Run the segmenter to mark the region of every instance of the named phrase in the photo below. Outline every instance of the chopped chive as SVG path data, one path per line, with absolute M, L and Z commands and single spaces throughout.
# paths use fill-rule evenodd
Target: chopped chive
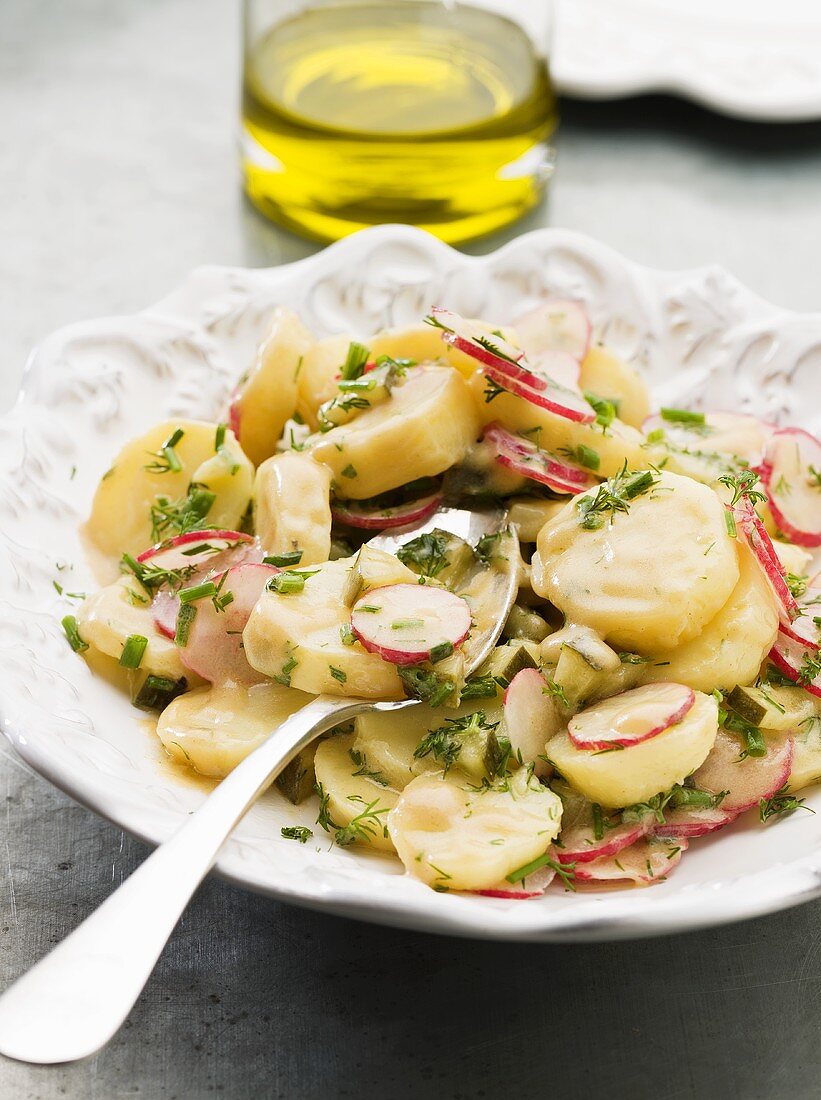
M 447 658 L 453 653 L 454 649 L 453 645 L 449 642 L 445 641 L 431 648 L 429 654 L 429 660 L 433 665 Z
M 669 422 L 674 423 L 701 425 L 706 423 L 705 416 L 703 413 L 667 407 L 663 407 L 660 411 L 663 419 Z
M 315 574 L 318 570 L 307 572 L 300 572 L 289 570 L 285 570 L 270 578 L 266 586 L 267 590 L 276 592 L 280 594 L 297 594 L 303 591 L 306 580 Z
M 295 657 L 291 656 L 282 666 L 280 674 L 272 677 L 275 681 L 287 687 L 291 687 L 291 673 L 298 667 L 298 662 Z
M 175 641 L 176 645 L 180 647 L 185 647 L 188 643 L 191 625 L 192 625 L 197 613 L 197 609 L 195 605 L 191 603 L 182 603 L 178 612 L 176 624 Z
M 134 705 L 144 710 L 162 711 L 175 698 L 186 690 L 188 681 L 183 677 L 177 680 L 149 674 L 133 699 Z
M 356 643 L 356 636 L 350 623 L 343 623 L 339 628 L 340 639 L 343 645 L 350 646 Z
M 61 621 L 64 631 L 71 647 L 76 652 L 83 652 L 89 648 L 88 644 L 81 638 L 77 622 L 76 617 L 71 615 L 66 615 Z
M 224 422 L 217 425 L 215 433 L 215 443 L 214 448 L 217 453 L 224 444 L 227 426 Z
M 737 526 L 734 511 L 730 508 L 726 508 L 724 514 L 725 524 L 729 537 L 733 538 L 737 538 Z
M 347 680 L 347 674 L 342 670 L 333 666 L 329 666 L 330 675 L 341 684 L 345 684 Z
M 361 377 L 368 360 L 369 350 L 366 346 L 353 340 L 349 345 L 345 361 L 341 369 L 341 376 L 343 380 L 352 380 Z
M 348 464 L 341 472 L 341 476 L 350 479 L 356 478 L 358 475 L 356 468 L 352 464 Z
M 181 589 L 178 594 L 180 601 L 183 605 L 192 603 L 200 599 L 207 597 L 213 597 L 218 594 L 218 590 L 213 581 L 206 581 L 188 588 Z
M 374 613 L 378 613 L 383 609 L 379 606 L 373 605 L 360 605 L 356 607 L 357 612 Z
M 392 630 L 399 630 L 423 628 L 424 626 L 424 620 L 409 618 L 407 619 L 399 619 L 392 622 L 391 627 Z
M 146 649 L 148 644 L 148 640 L 145 636 L 133 634 L 126 639 L 119 661 L 120 666 L 130 669 L 134 669 L 139 668 Z
M 647 443 L 654 444 L 663 441 L 665 438 L 665 430 L 660 428 L 651 431 L 647 436 Z
M 295 550 L 279 554 L 266 555 L 263 559 L 263 563 L 280 568 L 297 565 L 301 562 L 303 552 L 300 548 Z

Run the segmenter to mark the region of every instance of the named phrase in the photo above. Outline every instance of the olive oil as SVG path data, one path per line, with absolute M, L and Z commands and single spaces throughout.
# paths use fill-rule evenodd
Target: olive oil
M 538 200 L 551 169 L 550 137 L 557 122 L 555 98 L 545 64 L 525 32 L 510 19 L 468 5 L 409 0 L 314 7 L 276 24 L 247 49 L 243 101 L 243 162 L 247 193 L 269 218 L 326 242 L 372 224 L 394 222 L 414 223 L 452 243 L 489 233 L 520 215 Z

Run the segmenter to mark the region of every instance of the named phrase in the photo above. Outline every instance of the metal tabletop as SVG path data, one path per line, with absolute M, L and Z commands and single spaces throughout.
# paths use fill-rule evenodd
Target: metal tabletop
M 610 1098 L 813 1098 L 821 1095 L 821 903 L 724 929 L 644 942 L 559 947 L 493 945 L 372 927 L 285 907 L 209 879 L 184 918 L 132 1018 L 107 1051 L 79 1066 L 36 1069 L 0 1060 L 0 1099 L 81 1100 L 228 1098 L 518 1098 L 606 1093 Z M 8 0 L 0 6 L 0 258 L 1 408 L 12 404 L 26 351 L 53 327 L 81 318 L 140 308 L 165 293 L 199 262 L 268 266 L 308 254 L 316 247 L 264 223 L 240 196 L 234 144 L 239 44 L 237 5 L 216 0 Z M 772 128 L 723 120 L 699 108 L 664 98 L 609 104 L 564 104 L 558 172 L 549 203 L 500 239 L 548 222 L 590 233 L 643 263 L 672 269 L 719 261 L 768 299 L 797 309 L 819 308 L 817 264 L 821 235 L 821 124 Z M 0 989 L 69 932 L 146 855 L 143 847 L 48 786 L 0 744 L 0 787 L 5 793 L 5 815 L 0 817 Z

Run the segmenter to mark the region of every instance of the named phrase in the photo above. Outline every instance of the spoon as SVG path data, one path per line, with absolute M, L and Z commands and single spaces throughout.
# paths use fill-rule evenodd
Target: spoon
M 386 702 L 321 694 L 288 719 L 228 775 L 173 837 L 159 847 L 94 913 L 0 997 L 0 1053 L 17 1060 L 39 1064 L 71 1062 L 94 1054 L 117 1032 L 134 1005 L 191 897 L 215 862 L 221 848 L 242 817 L 288 763 L 316 737 L 368 711 L 393 711 L 417 705 L 417 700 Z M 467 671 L 471 675 L 490 653 L 499 636 L 517 592 L 519 573 L 518 542 L 515 551 L 500 566 L 490 565 L 492 614 L 486 615 L 465 644 Z M 482 536 L 502 531 L 507 517 L 503 510 L 477 511 L 442 509 L 425 522 L 393 531 L 370 540 L 368 545 L 394 553 L 404 542 L 437 528 L 459 536 L 474 546 Z

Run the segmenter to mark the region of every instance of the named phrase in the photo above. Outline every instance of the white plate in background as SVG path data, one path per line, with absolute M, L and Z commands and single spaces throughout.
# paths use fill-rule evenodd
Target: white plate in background
M 760 121 L 795 121 L 821 118 L 821 4 L 814 0 L 581 0 L 555 0 L 555 35 L 552 66 L 554 80 L 562 93 L 583 98 L 602 99 L 647 92 L 670 92 L 680 94 L 726 114 Z
M 435 303 L 501 323 L 550 293 L 584 299 L 601 337 L 643 370 L 660 402 L 749 409 L 768 419 L 821 428 L 821 314 L 799 315 L 767 304 L 718 267 L 669 274 L 640 267 L 593 240 L 562 230 L 542 230 L 520 237 L 492 255 L 468 258 L 415 228 L 383 227 L 357 234 L 308 259 L 270 270 L 199 268 L 177 291 L 143 313 L 76 324 L 51 335 L 31 356 L 18 405 L 0 421 L 0 702 L 4 730 L 24 760 L 70 795 L 139 837 L 155 844 L 169 837 L 205 796 L 201 786 L 167 763 L 142 714 L 69 649 L 58 620 L 71 609 L 56 593 L 54 579 L 70 591 L 94 587 L 77 536 L 97 481 L 122 443 L 158 420 L 174 416 L 217 417 L 235 378 L 247 365 L 275 304 L 292 306 L 319 336 L 342 329 L 363 337 L 387 325 L 416 322 Z M 331 846 L 322 831 L 305 846 L 280 838 L 282 824 L 313 824 L 316 806 L 293 807 L 272 791 L 248 814 L 224 849 L 217 869 L 236 883 L 286 901 L 375 921 L 440 932 L 500 939 L 589 940 L 647 935 L 700 927 L 769 912 L 821 895 L 821 814 L 798 813 L 761 828 L 752 812 L 716 836 L 695 841 L 670 880 L 646 889 L 569 893 L 554 887 L 541 899 L 519 902 L 436 893 L 401 873 L 398 861 Z M 821 811 L 821 790 L 807 800 Z

